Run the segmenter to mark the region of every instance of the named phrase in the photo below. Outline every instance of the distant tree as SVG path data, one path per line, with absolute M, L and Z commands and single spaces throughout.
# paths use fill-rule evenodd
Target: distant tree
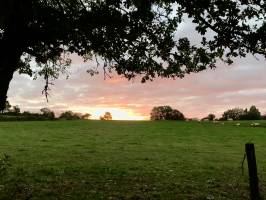
M 55 117 L 55 113 L 51 110 L 48 108 L 43 108 L 39 110 L 41 111 L 43 116 L 48 119 L 54 119 Z
M 185 118 L 184 114 L 179 111 L 175 109 L 173 109 L 170 116 L 169 120 L 185 120 Z
M 230 118 L 234 120 L 260 120 L 261 118 L 261 114 L 254 104 L 253 107 L 252 105 L 248 111 L 247 107 L 246 109 L 238 108 L 230 109 L 224 112 L 222 118 L 224 120 L 230 119 Z
M 248 120 L 249 118 L 248 112 L 249 112 L 247 108 L 246 109 L 245 107 L 244 112 L 240 117 L 240 120 Z
M 19 115 L 21 111 L 18 105 L 14 106 L 13 105 L 12 111 L 15 115 Z
M 112 116 L 110 112 L 104 112 L 106 113 L 102 116 L 100 116 L 100 120 L 112 120 Z
M 159 107 L 154 107 L 151 112 L 150 116 L 151 120 L 165 120 L 169 119 L 173 109 L 169 106 L 157 106 Z
M 71 111 L 68 111 L 61 113 L 62 114 L 58 117 L 61 119 L 71 120 L 75 120 L 80 119 L 80 115 L 78 115 L 78 114 Z
M 252 105 L 254 106 L 251 106 L 247 114 L 248 115 L 248 119 L 251 120 L 260 120 L 261 118 L 261 114 L 257 108 L 255 107 L 257 106 Z
M 179 111 L 175 109 L 173 109 L 169 106 L 158 106 L 153 108 L 150 114 L 150 119 L 153 120 L 184 120 L 185 118 L 183 114 Z
M 85 114 L 83 114 L 81 118 L 85 120 L 89 119 L 91 116 L 91 114 L 87 113 Z
M 213 121 L 214 120 L 216 116 L 214 114 L 210 113 L 207 117 L 207 118 L 209 121 Z
M 222 119 L 225 120 L 231 119 L 236 120 L 240 120 L 241 118 L 245 113 L 243 109 L 241 108 L 232 108 L 234 109 L 230 109 L 224 112 L 222 116 Z

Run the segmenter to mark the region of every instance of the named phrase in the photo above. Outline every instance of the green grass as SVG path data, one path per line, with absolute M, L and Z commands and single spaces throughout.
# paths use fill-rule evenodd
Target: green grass
M 129 199 L 133 200 L 140 199 L 161 199 L 165 200 L 180 199 L 248 199 L 249 194 L 248 189 L 247 165 L 245 161 L 244 175 L 242 175 L 241 164 L 243 157 L 245 143 L 251 140 L 256 146 L 257 160 L 261 192 L 266 195 L 266 127 L 249 127 L 250 122 L 241 122 L 240 127 L 236 127 L 234 122 L 228 122 L 223 125 L 205 122 L 177 122 L 165 121 L 161 122 L 93 121 L 43 121 L 41 122 L 0 122 L 0 152 L 10 156 L 10 166 L 2 164 L 2 168 L 6 169 L 6 174 L 0 167 L 0 199 L 60 199 L 64 200 L 71 199 L 118 199 L 124 200 Z

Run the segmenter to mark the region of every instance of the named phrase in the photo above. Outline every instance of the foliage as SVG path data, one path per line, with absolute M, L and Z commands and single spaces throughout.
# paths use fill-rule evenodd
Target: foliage
M 228 120 L 226 119 L 232 118 L 234 120 L 260 120 L 262 118 L 261 115 L 261 114 L 254 104 L 253 106 L 251 106 L 249 110 L 247 108 L 245 109 L 238 108 L 230 109 L 224 112 L 222 118 L 224 120 Z
M 8 110 L 7 112 L 3 113 L 0 116 L 0 121 L 29 121 L 50 120 L 54 120 L 56 119 L 54 111 L 48 108 L 41 108 L 40 111 L 42 113 L 33 113 L 29 111 L 25 111 L 22 113 L 21 114 L 19 106 L 13 106 L 13 107 L 8 102 L 7 104 L 9 109 Z M 73 120 L 88 119 L 90 118 L 91 114 L 87 113 L 84 114 L 80 113 L 75 113 L 71 111 L 65 111 L 67 112 L 63 112 L 59 117 L 61 119 Z M 12 109 L 10 109 L 11 107 L 12 107 Z
M 222 116 L 222 119 L 225 120 L 231 119 L 235 120 L 239 120 L 242 118 L 240 117 L 244 115 L 244 110 L 241 108 L 232 108 L 234 109 L 230 109 L 224 112 Z
M 207 118 L 209 121 L 213 121 L 216 117 L 214 114 L 210 113 L 207 117 Z
M 253 105 L 254 106 L 251 106 L 248 112 L 248 119 L 251 120 L 257 120 L 261 119 L 261 114 L 257 108 Z
M 81 119 L 81 115 L 79 113 L 75 113 L 71 111 L 66 111 L 62 113 L 61 114 L 59 117 L 59 119 L 72 120 L 76 120 Z
M 48 108 L 43 108 L 39 110 L 41 111 L 43 116 L 48 119 L 54 119 L 55 117 L 55 115 L 53 111 Z
M 185 118 L 183 114 L 179 111 L 175 109 L 173 109 L 169 106 L 157 106 L 159 107 L 154 107 L 151 112 L 150 117 L 151 120 L 184 120 Z
M 6 101 L 5 106 L 5 108 L 2 112 L 2 114 L 9 115 L 18 116 L 20 113 L 20 109 L 18 105 L 14 106 L 13 106 L 8 102 L 10 101 Z
M 216 67 L 216 59 L 221 59 L 230 64 L 235 56 L 244 56 L 248 53 L 266 56 L 265 34 L 266 30 L 265 15 L 265 4 L 261 1 L 242 1 L 228 0 L 224 1 L 208 0 L 204 1 L 164 0 L 143 1 L 139 0 L 110 0 L 106 1 L 82 0 L 59 0 L 55 1 L 47 0 L 26 0 L 22 1 L 16 0 L 10 0 L 0 2 L 0 110 L 3 110 L 10 81 L 13 74 L 16 70 L 34 77 L 39 75 L 45 78 L 44 94 L 48 95 L 49 87 L 52 83 L 49 78 L 58 78 L 59 74 L 66 71 L 71 62 L 67 55 L 73 53 L 88 59 L 99 57 L 105 62 L 103 66 L 105 74 L 113 70 L 129 79 L 141 74 L 143 82 L 158 77 L 182 77 L 186 74 Z M 196 31 L 201 35 L 201 43 L 193 46 L 187 37 L 179 38 L 175 36 L 175 32 L 186 17 L 191 18 L 196 27 Z M 95 69 L 89 69 L 90 74 L 95 74 Z M 32 67 L 37 62 L 37 67 Z M 212 37 L 207 37 L 211 33 Z
M 112 120 L 112 114 L 109 112 L 104 112 L 106 113 L 102 116 L 100 116 L 100 120 Z
M 260 120 L 261 118 L 261 114 L 257 108 L 255 107 L 257 106 L 252 105 L 254 106 L 251 106 L 249 110 L 247 109 L 244 110 L 244 114 L 242 115 L 240 119 L 245 120 Z
M 83 114 L 81 118 L 85 120 L 89 119 L 91 116 L 92 115 L 88 113 L 84 113 L 86 114 Z
M 18 105 L 14 106 L 13 105 L 12 111 L 15 115 L 19 115 L 21 111 Z

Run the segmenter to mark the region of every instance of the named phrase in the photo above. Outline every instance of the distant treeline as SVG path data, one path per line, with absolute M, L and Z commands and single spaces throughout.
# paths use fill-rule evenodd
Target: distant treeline
M 261 113 L 257 107 L 253 105 L 249 109 L 235 108 L 227 110 L 224 112 L 221 118 L 216 118 L 216 116 L 212 113 L 211 113 L 207 116 L 201 119 L 201 121 L 212 121 L 217 120 L 221 121 L 232 120 L 259 120 L 266 119 L 266 115 L 261 115 Z M 159 107 L 155 107 L 151 110 L 150 117 L 151 120 L 179 120 L 196 121 L 200 121 L 199 119 L 195 118 L 186 118 L 183 113 L 176 109 L 174 109 L 169 106 L 157 106 Z
M 66 120 L 76 120 L 89 119 L 91 115 L 92 114 L 86 113 L 86 114 L 71 112 L 73 111 L 66 111 L 60 114 L 59 117 L 56 117 L 54 111 L 48 108 L 44 108 L 40 109 L 40 113 L 34 113 L 27 111 L 21 112 L 19 106 L 11 106 L 9 102 L 7 100 L 5 108 L 0 115 L 0 121 L 35 121 L 44 120 L 61 120 L 59 119 Z

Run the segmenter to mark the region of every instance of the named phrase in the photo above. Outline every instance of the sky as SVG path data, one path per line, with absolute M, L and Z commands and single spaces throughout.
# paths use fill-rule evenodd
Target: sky
M 32 80 L 29 76 L 15 74 L 10 86 L 8 94 L 8 99 L 12 105 L 19 105 L 22 111 L 28 110 L 34 112 L 38 112 L 40 108 L 47 107 L 53 110 L 58 114 L 67 110 L 71 110 L 75 112 L 88 113 L 92 114 L 92 119 L 97 119 L 107 111 L 112 113 L 113 119 L 138 120 L 149 119 L 150 110 L 155 106 L 168 105 L 182 112 L 186 117 L 193 118 L 202 118 L 206 116 L 210 113 L 214 113 L 219 118 L 225 110 L 236 107 L 245 108 L 255 104 L 263 114 L 266 113 L 266 65 L 265 58 L 250 56 L 246 58 L 237 58 L 233 64 L 229 66 L 220 62 L 215 70 L 208 70 L 194 74 L 187 75 L 185 78 L 175 80 L 158 78 L 151 82 L 141 83 L 139 78 L 129 81 L 112 73 L 113 78 L 104 80 L 104 73 L 91 77 L 86 71 L 93 65 L 90 63 L 84 63 L 82 59 L 76 56 L 72 57 L 73 63 L 70 72 L 70 76 L 67 80 L 64 75 L 57 80 L 53 81 L 55 85 L 51 87 L 49 102 L 46 102 L 45 96 L 41 95 L 44 85 L 44 79 Z M 188 23 L 184 23 L 179 28 L 176 34 L 180 37 L 188 35 L 195 44 L 198 40 L 198 35 L 192 34 L 194 27 Z

